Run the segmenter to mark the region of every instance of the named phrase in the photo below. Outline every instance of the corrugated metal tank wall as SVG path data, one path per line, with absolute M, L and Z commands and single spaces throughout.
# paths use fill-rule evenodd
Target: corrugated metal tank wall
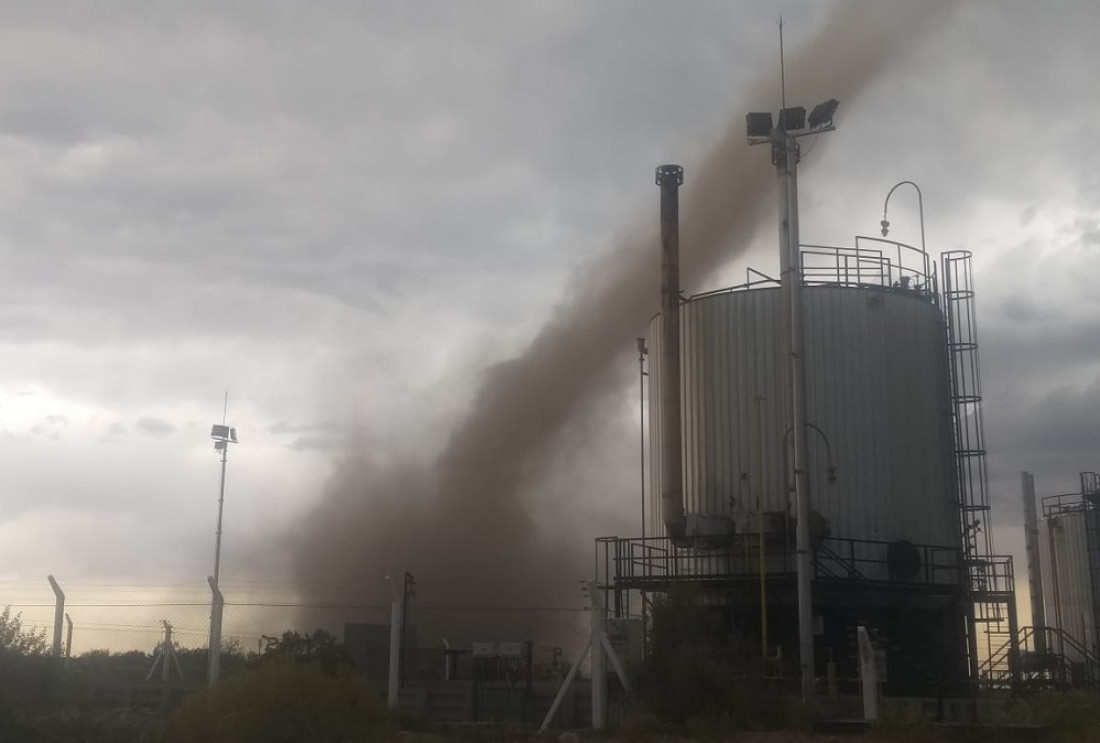
M 1094 647 L 1091 588 L 1085 518 L 1084 513 L 1066 513 L 1042 519 L 1039 526 L 1040 560 L 1044 590 L 1045 619 L 1049 625 L 1059 627 L 1085 643 L 1085 647 Z
M 924 297 L 910 292 L 815 285 L 804 290 L 807 418 L 827 436 L 838 481 L 830 485 L 826 471 L 829 461 L 823 437 L 808 431 L 810 485 L 813 509 L 827 519 L 832 537 L 891 541 L 904 538 L 916 543 L 952 547 L 958 545 L 949 387 L 944 321 L 939 309 Z M 768 288 L 703 295 L 682 305 L 683 444 L 685 507 L 687 513 L 731 517 L 738 532 L 756 530 L 757 430 L 755 396 L 762 395 L 764 510 L 787 511 L 789 497 L 783 441 L 788 428 L 783 392 L 780 290 Z M 661 426 L 654 393 L 659 387 L 660 338 L 654 323 L 649 332 L 651 409 L 650 493 L 659 481 Z

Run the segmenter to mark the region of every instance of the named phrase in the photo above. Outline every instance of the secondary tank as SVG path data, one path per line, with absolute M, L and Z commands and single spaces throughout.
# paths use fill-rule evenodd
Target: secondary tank
M 1100 592 L 1100 477 L 1096 472 L 1081 473 L 1081 493 L 1047 496 L 1042 499 L 1042 518 L 1039 524 L 1038 537 L 1046 624 L 1061 630 L 1076 641 L 1068 644 L 1063 641 L 1053 648 L 1073 661 L 1085 661 L 1082 648 L 1096 655 L 1098 639 L 1098 613 L 1097 600 Z

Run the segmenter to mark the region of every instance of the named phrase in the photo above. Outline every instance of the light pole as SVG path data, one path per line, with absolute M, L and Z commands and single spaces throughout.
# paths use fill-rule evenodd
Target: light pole
M 219 493 L 216 539 L 215 561 L 213 578 L 215 585 L 219 585 L 220 571 L 220 558 L 225 485 L 228 445 L 238 443 L 236 428 L 216 424 L 212 426 L 211 437 L 215 441 L 214 449 L 221 452 L 221 473 Z
M 904 185 L 909 185 L 917 192 L 919 215 L 922 253 L 927 254 L 925 242 L 925 228 L 923 210 L 923 199 L 921 190 L 917 184 L 909 180 L 904 180 L 894 185 L 887 194 L 884 201 L 883 214 L 883 218 L 881 222 L 881 231 L 883 238 L 888 235 L 890 223 L 887 218 L 887 211 L 890 198 L 895 191 L 900 187 Z
M 390 575 L 385 575 L 385 581 L 389 584 L 393 597 L 391 604 L 390 633 L 389 662 L 387 692 L 387 706 L 391 709 L 397 709 L 399 702 L 399 690 L 401 675 L 401 649 L 403 618 L 403 602 Z
M 219 493 L 214 572 L 208 579 L 212 594 L 212 604 L 210 622 L 210 645 L 208 653 L 208 683 L 215 684 L 220 677 L 220 653 L 224 598 L 220 588 L 220 559 L 225 483 L 228 446 L 238 442 L 235 428 L 226 426 L 223 418 L 223 425 L 214 424 L 211 431 L 215 451 L 221 452 L 221 472 Z
M 400 669 L 400 687 L 405 686 L 408 657 L 407 635 L 408 617 L 408 600 L 415 595 L 414 588 L 417 584 L 411 572 L 404 571 L 402 602 L 400 637 L 401 658 Z
M 807 118 L 805 107 L 785 107 L 780 110 L 778 124 L 773 126 L 772 113 L 749 113 L 746 118 L 748 139 L 753 144 L 769 143 L 779 182 L 779 216 L 782 311 L 787 351 L 783 370 L 790 410 L 789 421 L 794 430 L 793 443 L 792 472 L 796 495 L 796 552 L 798 617 L 802 699 L 807 702 L 813 698 L 815 673 L 812 597 L 812 568 L 810 534 L 810 509 L 806 467 L 806 411 L 803 344 L 802 282 L 798 227 L 797 182 L 797 165 L 800 159 L 799 137 L 835 130 L 833 119 L 839 103 L 835 98 L 816 106 Z

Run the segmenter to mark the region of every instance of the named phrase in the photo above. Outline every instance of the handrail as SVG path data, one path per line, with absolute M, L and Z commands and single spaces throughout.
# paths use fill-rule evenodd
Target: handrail
M 757 546 L 758 535 L 754 533 L 699 535 L 686 544 L 666 537 L 620 538 L 601 539 L 606 555 L 607 581 L 659 581 L 675 576 L 703 580 L 732 579 L 758 576 L 760 568 Z M 913 545 L 919 550 L 921 567 L 914 575 L 899 578 L 893 574 L 890 552 L 893 541 L 827 537 L 814 544 L 815 574 L 824 581 L 849 580 L 878 585 L 922 585 L 943 587 L 956 586 L 964 579 L 965 571 L 957 548 L 934 545 Z M 795 546 L 782 544 L 780 532 L 767 536 L 770 544 L 765 559 L 768 572 L 774 575 L 793 573 Z
M 869 579 L 856 568 L 854 556 L 847 561 L 835 552 L 822 541 L 817 547 L 818 556 L 823 553 L 841 566 L 847 568 L 846 575 L 840 576 L 830 573 L 831 576 L 837 578 L 845 578 L 860 581 L 868 581 Z M 819 559 L 815 559 L 815 566 L 822 567 Z
M 1100 688 L 1100 659 L 1073 635 L 1058 627 L 1037 627 L 1029 626 L 1020 629 L 1016 642 L 1021 649 L 1027 649 L 1036 636 L 1040 631 L 1047 635 L 1046 646 L 1050 648 L 1060 645 L 1063 649 L 1067 647 L 1081 657 L 1085 672 L 1085 686 L 1092 689 Z M 1008 663 L 1014 639 L 1009 638 L 1004 644 L 991 653 L 979 668 L 979 677 L 988 677 L 987 683 L 1004 682 L 1012 678 L 1012 670 Z M 1064 684 L 1072 677 L 1074 664 L 1064 652 L 1049 651 L 1044 655 L 1058 665 L 1056 669 L 1044 668 L 1045 673 L 1056 672 L 1051 680 Z

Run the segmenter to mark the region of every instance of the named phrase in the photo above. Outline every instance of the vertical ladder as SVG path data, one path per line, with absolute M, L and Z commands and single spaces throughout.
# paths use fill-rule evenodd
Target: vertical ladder
M 1096 657 L 1100 643 L 1100 474 L 1093 472 L 1080 473 L 1082 499 L 1084 510 L 1086 540 L 1091 593 L 1092 627 L 1092 637 L 1081 638 L 1092 655 Z
M 971 253 L 964 250 L 948 251 L 941 256 L 944 309 L 946 315 L 951 407 L 960 529 L 963 543 L 963 560 L 970 611 L 967 624 L 971 672 L 974 680 L 978 680 L 983 665 L 981 658 L 990 659 L 1003 637 L 1015 645 L 1015 607 L 1011 595 L 1011 563 L 1004 564 L 1004 558 L 994 559 L 986 451 L 984 440 L 980 370 Z M 1009 657 L 1019 657 L 1017 646 Z

